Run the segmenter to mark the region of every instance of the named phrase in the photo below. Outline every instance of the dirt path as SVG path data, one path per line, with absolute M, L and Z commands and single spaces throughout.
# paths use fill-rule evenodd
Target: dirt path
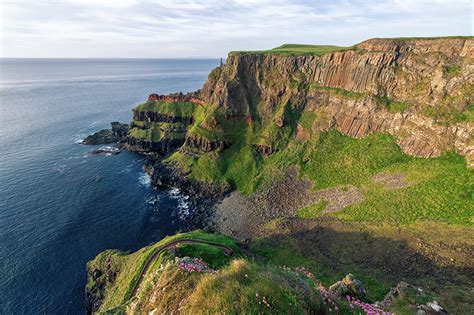
M 143 279 L 149 268 L 155 260 L 163 251 L 173 248 L 181 244 L 205 244 L 217 247 L 223 250 L 226 255 L 229 256 L 233 254 L 233 250 L 229 247 L 224 245 L 208 241 L 196 239 L 179 239 L 157 248 L 155 248 L 153 253 L 147 261 L 140 273 L 138 280 L 135 285 L 132 291 L 130 298 L 133 298 L 136 294 L 140 286 Z

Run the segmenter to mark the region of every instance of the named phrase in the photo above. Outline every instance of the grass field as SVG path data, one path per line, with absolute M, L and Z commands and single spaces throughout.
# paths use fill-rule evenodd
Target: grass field
M 330 45 L 314 45 L 292 44 L 284 44 L 269 50 L 249 51 L 236 51 L 230 53 L 243 54 L 267 54 L 290 55 L 313 55 L 320 56 L 329 53 L 338 51 L 347 50 L 353 49 L 353 47 L 346 47 Z

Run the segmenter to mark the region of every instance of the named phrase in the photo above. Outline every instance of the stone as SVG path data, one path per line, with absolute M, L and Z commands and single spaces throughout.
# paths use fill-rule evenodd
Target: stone
M 358 280 L 351 274 L 347 274 L 342 280 L 337 282 L 329 287 L 329 292 L 339 297 L 344 298 L 348 295 L 360 299 L 365 299 L 367 296 L 367 292 L 362 282 Z

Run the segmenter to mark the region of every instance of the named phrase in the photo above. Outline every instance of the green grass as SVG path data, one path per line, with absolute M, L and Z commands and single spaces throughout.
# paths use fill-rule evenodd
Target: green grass
M 240 252 L 238 245 L 233 238 L 216 234 L 210 234 L 200 231 L 193 232 L 178 234 L 166 238 L 150 246 L 145 247 L 136 252 L 129 254 L 117 251 L 112 251 L 112 261 L 116 261 L 119 266 L 116 281 L 110 286 L 105 288 L 106 298 L 101 306 L 101 310 L 112 309 L 124 305 L 130 298 L 130 294 L 137 281 L 140 273 L 149 257 L 153 254 L 154 249 L 165 245 L 173 241 L 185 238 L 188 239 L 196 239 L 209 241 L 225 245 L 233 249 L 238 256 Z M 92 261 L 87 264 L 90 266 L 101 265 L 101 263 L 110 252 L 107 251 L 100 254 Z M 92 283 L 87 286 L 95 285 Z
M 315 45 L 293 44 L 285 44 L 269 50 L 249 51 L 242 51 L 230 52 L 236 54 L 267 54 L 290 55 L 313 55 L 322 56 L 322 55 L 338 51 L 349 50 L 354 48 L 352 47 L 346 47 L 330 45 Z
M 348 263 L 335 271 L 325 259 L 324 254 L 320 255 L 303 255 L 300 251 L 301 246 L 298 240 L 290 237 L 284 239 L 280 239 L 276 242 L 269 239 L 262 238 L 258 239 L 251 244 L 251 250 L 258 255 L 261 262 L 273 265 L 287 266 L 291 268 L 303 267 L 312 272 L 321 283 L 327 287 L 342 279 L 348 273 L 353 273 L 358 279 L 362 280 L 369 293 L 369 300 L 373 301 L 382 300 L 384 296 L 390 288 L 390 283 L 384 280 L 373 270 L 368 270 L 354 264 Z M 334 246 L 341 246 L 335 242 Z M 337 254 L 342 255 L 341 250 Z
M 174 116 L 181 117 L 192 117 L 202 106 L 194 103 L 186 102 L 180 102 L 158 101 L 148 101 L 134 108 L 135 111 L 151 111 Z
M 155 124 L 157 125 L 148 129 L 131 128 L 129 131 L 129 136 L 130 136 L 137 139 L 142 139 L 148 141 L 154 142 L 158 142 L 164 137 L 164 133 L 160 131 L 159 127 L 157 126 L 159 124 Z
M 445 75 L 452 76 L 456 76 L 460 74 L 462 69 L 461 70 L 461 66 L 457 65 L 444 65 L 443 67 L 443 71 Z
M 202 279 L 191 295 L 185 307 L 185 313 L 195 314 L 200 313 L 212 314 L 221 313 L 224 309 L 227 314 L 300 314 L 325 312 L 323 302 L 315 284 L 306 277 L 294 274 L 273 266 L 256 264 L 245 260 L 234 260 L 230 265 L 214 276 L 208 276 Z M 269 305 L 262 303 L 263 296 Z
M 297 217 L 304 219 L 308 219 L 315 218 L 320 215 L 327 206 L 328 202 L 324 200 L 323 200 L 308 206 L 301 209 L 297 212 Z
M 428 106 L 423 107 L 422 112 L 425 115 L 434 119 L 437 123 L 448 126 L 451 126 L 458 123 L 467 122 L 474 122 L 474 103 L 469 103 L 465 109 L 461 111 L 450 106 L 442 106 L 444 105 L 434 107 Z
M 216 269 L 221 267 L 227 264 L 230 260 L 230 256 L 227 256 L 223 251 L 223 250 L 214 246 L 206 244 L 182 244 L 178 246 L 179 252 L 181 256 L 186 256 L 200 258 L 207 263 L 208 263 L 211 268 Z
M 377 104 L 384 107 L 390 112 L 394 113 L 398 112 L 402 112 L 407 109 L 411 107 L 411 105 L 405 102 L 403 102 L 391 100 L 386 97 L 382 97 L 378 96 L 376 99 Z
M 347 185 L 354 185 L 364 193 L 365 200 L 333 214 L 346 220 L 393 222 L 404 224 L 427 220 L 440 220 L 456 224 L 473 225 L 473 189 L 474 173 L 467 168 L 465 158 L 451 152 L 440 157 L 427 159 L 412 157 L 404 154 L 398 146 L 394 137 L 386 134 L 374 134 L 362 139 L 353 139 L 334 130 L 327 132 L 313 134 L 311 139 L 305 143 L 292 140 L 292 133 L 286 135 L 288 142 L 281 138 L 280 150 L 265 159 L 256 154 L 251 145 L 255 135 L 253 131 L 246 130 L 248 136 L 243 136 L 241 141 L 219 154 L 215 152 L 204 154 L 197 158 L 186 157 L 177 152 L 173 158 L 177 161 L 184 161 L 193 178 L 217 184 L 228 182 L 236 189 L 245 194 L 251 194 L 280 176 L 289 166 L 296 166 L 300 171 L 300 176 L 306 176 L 313 181 L 315 190 Z M 403 173 L 412 185 L 400 189 L 390 190 L 373 183 L 372 176 L 381 172 L 396 172 Z M 311 117 L 305 117 L 304 125 L 311 125 Z

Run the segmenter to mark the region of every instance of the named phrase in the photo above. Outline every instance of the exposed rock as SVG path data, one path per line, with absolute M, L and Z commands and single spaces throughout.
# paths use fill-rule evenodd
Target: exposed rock
M 448 314 L 448 313 L 442 306 L 441 307 L 437 301 L 431 301 L 433 302 L 429 302 L 423 305 L 418 306 L 418 310 L 417 315 L 425 314 L 429 315 L 440 314 Z
M 383 301 L 376 302 L 375 305 L 379 306 L 384 307 L 392 306 L 402 300 L 413 308 L 418 310 L 417 313 L 419 315 L 425 314 L 429 315 L 440 314 L 449 314 L 446 310 L 426 292 L 422 288 L 416 287 L 405 282 L 399 282 L 396 287 L 391 288 L 389 292 L 385 297 Z M 425 301 L 428 300 L 430 301 L 423 304 L 419 301 Z
M 294 111 L 314 111 L 321 117 L 325 117 L 324 121 L 318 121 L 318 130 L 325 130 L 334 127 L 347 135 L 357 138 L 364 137 L 374 132 L 385 132 L 397 136 L 399 145 L 405 153 L 416 156 L 427 157 L 438 156 L 444 152 L 453 149 L 466 157 L 469 163 L 474 165 L 474 147 L 470 141 L 474 132 L 474 124 L 466 122 L 448 124 L 442 123 L 436 118 L 426 116 L 423 109 L 435 109 L 441 105 L 461 113 L 474 99 L 472 88 L 474 84 L 474 69 L 471 58 L 474 54 L 474 38 L 438 38 L 434 39 L 374 39 L 363 42 L 352 49 L 330 53 L 321 56 L 307 55 L 288 55 L 245 53 L 230 53 L 225 65 L 214 71 L 203 87 L 200 96 L 206 103 L 222 107 L 225 116 L 250 116 L 255 112 L 262 120 L 274 118 L 275 110 L 279 104 L 289 104 Z M 387 105 L 393 100 L 403 105 L 402 109 L 391 111 L 378 100 Z M 459 73 L 453 76 L 447 76 L 444 69 L 449 65 L 459 67 Z M 298 88 L 290 88 L 297 78 Z M 282 126 L 282 119 L 276 119 L 277 126 Z
M 217 150 L 218 151 L 222 151 L 227 148 L 231 147 L 231 142 L 226 140 L 206 139 L 208 138 L 196 135 L 188 134 L 184 142 L 185 146 L 184 150 L 191 148 L 192 149 L 197 149 L 198 152 L 209 152 Z
M 111 129 L 104 129 L 86 137 L 82 142 L 82 144 L 90 145 L 107 144 L 117 142 L 117 139 L 113 133 Z
M 82 143 L 87 145 L 91 145 L 106 144 L 117 142 L 125 142 L 129 128 L 129 124 L 124 124 L 117 122 L 111 122 L 111 129 L 105 129 L 88 136 L 84 139 Z
M 411 185 L 414 183 L 407 182 L 407 181 L 404 174 L 400 173 L 387 173 L 383 172 L 375 175 L 372 178 L 375 183 L 383 185 L 385 188 L 390 189 L 396 189 L 406 187 Z
M 105 298 L 106 288 L 112 284 L 113 284 L 119 271 L 115 265 L 113 264 L 111 254 L 108 254 L 104 260 L 103 264 L 101 266 L 91 267 L 88 264 L 87 272 L 88 284 L 85 291 L 86 299 L 86 314 L 92 314 L 96 312 L 100 307 L 104 298 Z
M 135 109 L 133 111 L 133 119 L 138 121 L 151 122 L 159 122 L 174 123 L 179 122 L 188 125 L 193 123 L 194 119 L 191 117 L 172 116 L 170 115 L 164 114 L 154 111 L 142 111 Z
M 267 145 L 259 144 L 255 145 L 253 145 L 254 149 L 261 155 L 265 157 L 267 157 L 278 151 L 278 150 L 276 147 Z
M 164 138 L 159 141 L 152 141 L 130 137 L 128 137 L 127 142 L 124 146 L 128 150 L 140 152 L 156 152 L 161 155 L 165 155 L 173 152 L 179 148 L 184 144 L 184 139 L 179 138 L 175 139 Z
M 329 287 L 329 292 L 341 298 L 348 296 L 354 297 L 360 299 L 364 299 L 368 296 L 364 286 L 362 282 L 354 278 L 353 274 L 347 274 L 342 280 L 337 282 Z
M 188 102 L 203 105 L 205 104 L 204 101 L 198 98 L 198 93 L 190 93 L 186 94 L 180 93 L 176 93 L 174 94 L 164 95 L 154 94 L 150 94 L 148 98 L 148 101 L 158 101 L 179 102 Z
M 121 153 L 122 151 L 122 149 L 118 147 L 104 147 L 92 151 L 89 153 L 94 154 L 98 154 L 113 155 L 117 155 Z

